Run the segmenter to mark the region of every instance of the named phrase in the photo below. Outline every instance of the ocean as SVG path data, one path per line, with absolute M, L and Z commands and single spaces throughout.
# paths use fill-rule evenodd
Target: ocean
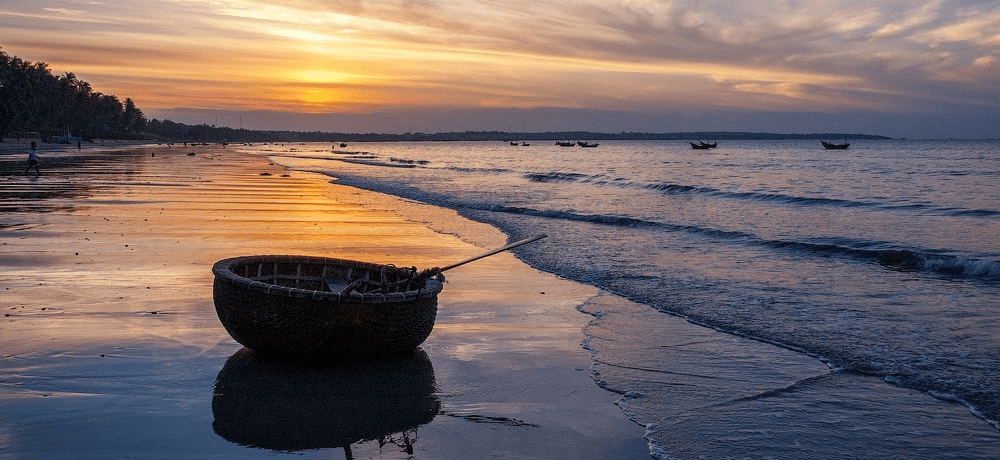
M 518 256 L 533 267 L 600 288 L 605 294 L 579 309 L 592 318 L 581 334 L 581 345 L 592 353 L 595 383 L 622 396 L 618 406 L 644 429 L 654 458 L 999 458 L 1000 449 L 1000 141 L 853 140 L 849 150 L 823 150 L 817 140 L 720 141 L 717 149 L 693 151 L 687 143 L 674 141 L 603 141 L 597 148 L 561 147 L 547 141 L 515 146 L 505 142 L 356 143 L 343 147 L 312 143 L 229 146 L 264 155 L 292 169 L 325 173 L 338 183 L 456 210 L 462 216 L 498 227 L 514 239 L 544 233 L 548 239 L 515 250 Z

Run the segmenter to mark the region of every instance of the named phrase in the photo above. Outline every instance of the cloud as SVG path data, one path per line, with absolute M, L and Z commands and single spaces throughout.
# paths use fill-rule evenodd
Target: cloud
M 390 0 L 386 1 L 278 0 L 146 0 L 66 1 L 53 9 L 29 0 L 12 0 L 0 8 L 0 33 L 6 53 L 48 62 L 56 71 L 72 71 L 102 91 L 131 97 L 148 111 L 181 107 L 315 113 L 357 113 L 399 109 L 554 108 L 581 109 L 594 108 L 649 113 L 719 109 L 835 112 L 848 110 L 933 111 L 940 104 L 958 102 L 999 108 L 997 62 L 1000 57 L 1000 9 L 994 1 L 932 1 L 916 5 L 904 0 L 732 0 L 551 0 L 492 2 L 477 0 Z
M 975 13 L 941 25 L 930 30 L 915 35 L 911 38 L 916 42 L 936 47 L 949 43 L 963 43 L 978 47 L 991 48 L 995 51 L 1000 45 L 1000 7 L 993 10 Z
M 944 0 L 935 0 L 914 10 L 905 12 L 903 16 L 900 20 L 887 24 L 874 32 L 872 36 L 876 38 L 884 38 L 897 36 L 918 27 L 926 25 L 937 19 L 939 10 Z

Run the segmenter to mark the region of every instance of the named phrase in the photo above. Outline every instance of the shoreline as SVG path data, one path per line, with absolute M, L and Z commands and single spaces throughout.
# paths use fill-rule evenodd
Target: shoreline
M 790 448 L 782 457 L 836 458 L 844 454 L 836 450 L 845 435 L 851 435 L 855 448 L 875 456 L 896 451 L 919 457 L 921 453 L 963 449 L 962 455 L 983 459 L 997 433 L 964 404 L 956 404 L 955 398 L 903 386 L 888 379 L 831 368 L 823 358 L 774 341 L 741 335 L 730 329 L 699 325 L 683 316 L 669 317 L 649 305 L 607 305 L 603 301 L 613 295 L 595 299 L 594 319 L 584 334 L 594 347 L 595 377 L 603 386 L 622 395 L 621 408 L 641 424 L 653 427 L 646 435 L 656 446 L 663 446 L 668 452 L 731 452 L 773 455 L 780 449 Z M 518 252 L 542 269 L 574 276 L 587 270 L 561 271 L 561 263 L 573 265 L 554 250 L 569 240 L 581 246 L 587 241 L 562 237 L 567 233 L 592 234 L 567 220 L 485 210 L 458 198 L 453 209 L 480 222 L 488 222 L 520 238 L 538 230 L 554 236 L 549 246 L 530 245 Z M 325 157 L 311 162 L 309 153 L 272 156 L 273 160 L 301 170 L 325 171 L 331 176 L 373 190 L 386 190 L 416 200 L 438 201 L 449 205 L 453 200 L 435 197 L 435 191 L 423 185 L 423 176 L 414 174 L 415 186 L 402 186 L 392 169 L 328 165 Z M 442 161 L 442 155 L 396 154 L 396 149 L 373 150 L 372 157 L 420 158 L 433 162 Z M 768 403 L 799 409 L 787 411 L 782 418 L 758 417 L 763 413 L 772 414 Z M 727 431 L 756 430 L 755 438 L 730 438 Z M 808 440 L 814 445 L 797 450 L 782 442 Z M 843 420 L 839 427 L 815 429 L 829 419 Z M 815 410 L 832 398 L 843 405 Z M 697 423 L 711 411 L 712 423 Z M 465 176 L 437 174 L 435 178 L 460 178 Z M 927 412 L 936 414 L 933 420 L 923 417 Z M 619 240 L 620 247 L 627 248 L 627 242 Z M 376 166 L 391 166 L 375 160 Z M 698 381 L 694 376 L 712 376 Z
M 423 267 L 465 259 L 506 238 L 497 230 L 434 207 L 435 221 L 455 222 L 455 234 L 445 234 L 381 210 L 338 202 L 337 195 L 390 203 L 397 199 L 330 183 L 326 176 L 286 170 L 262 158 L 236 154 L 216 146 L 171 147 L 123 147 L 101 152 L 69 146 L 66 152 L 42 156 L 42 177 L 20 176 L 23 160 L 0 156 L 0 192 L 11 205 L 0 210 L 8 218 L 0 228 L 0 258 L 9 269 L 0 279 L 4 296 L 0 330 L 8 344 L 0 361 L 5 371 L 0 382 L 0 420 L 7 435 L 0 445 L 10 458 L 57 457 L 85 452 L 97 457 L 210 455 L 219 458 L 271 457 L 284 454 L 329 457 L 332 447 L 318 451 L 275 451 L 232 443 L 213 430 L 213 385 L 241 349 L 219 325 L 211 301 L 211 263 L 227 256 L 264 253 L 302 253 Z M 486 456 L 562 458 L 649 458 L 642 428 L 627 419 L 614 403 L 618 395 L 599 389 L 589 374 L 590 358 L 579 342 L 590 317 L 575 310 L 598 291 L 531 268 L 507 253 L 452 270 L 439 303 L 438 324 L 422 348 L 432 365 L 440 411 L 427 423 L 415 428 L 414 458 L 479 458 Z M 408 454 L 376 437 L 349 446 L 356 457 L 405 458 Z

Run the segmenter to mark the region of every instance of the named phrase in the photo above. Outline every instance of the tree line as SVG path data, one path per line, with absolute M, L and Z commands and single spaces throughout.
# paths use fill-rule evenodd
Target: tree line
M 71 135 L 87 139 L 103 138 L 116 139 L 138 138 L 145 128 L 147 121 L 142 111 L 127 97 L 123 103 L 115 95 L 106 95 L 93 90 L 90 84 L 77 78 L 72 72 L 54 76 L 46 63 L 24 60 L 0 50 L 0 142 L 5 137 L 37 137 L 48 139 L 58 136 Z

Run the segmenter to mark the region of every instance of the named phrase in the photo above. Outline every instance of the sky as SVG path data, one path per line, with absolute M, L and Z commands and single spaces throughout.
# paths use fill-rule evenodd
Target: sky
M 132 99 L 148 118 L 249 129 L 342 132 L 553 131 L 646 132 L 733 131 L 796 133 L 860 133 L 912 138 L 1000 138 L 1000 1 L 959 0 L 688 0 L 666 1 L 618 0 L 387 0 L 5 0 L 0 6 L 0 48 L 9 55 L 47 64 L 55 75 L 71 72 L 100 92 Z

